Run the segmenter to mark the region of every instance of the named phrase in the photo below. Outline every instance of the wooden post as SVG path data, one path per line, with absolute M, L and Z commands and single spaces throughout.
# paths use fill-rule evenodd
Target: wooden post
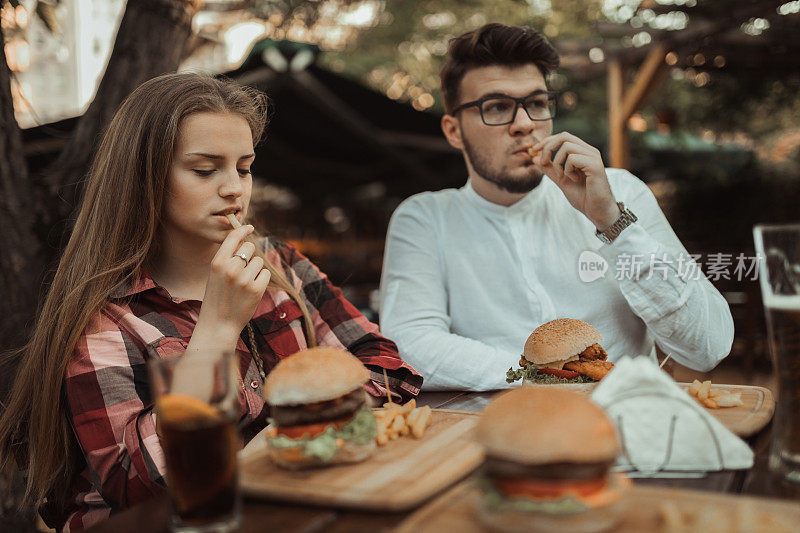
M 664 61 L 667 51 L 666 47 L 659 43 L 652 47 L 639 70 L 633 83 L 628 90 L 625 86 L 625 78 L 627 69 L 618 58 L 611 58 L 608 63 L 607 71 L 608 75 L 607 85 L 608 95 L 609 146 L 609 162 L 611 167 L 620 168 L 628 168 L 630 164 L 630 155 L 627 122 L 632 115 L 640 108 L 648 97 L 661 81 L 666 70 Z
M 647 97 L 652 91 L 660 78 L 659 73 L 666 71 L 666 66 L 664 60 L 667 52 L 665 45 L 658 43 L 650 51 L 638 71 L 635 79 L 630 89 L 626 90 L 623 100 L 622 111 L 622 115 L 626 121 L 642 106 Z
M 625 68 L 617 58 L 609 60 L 608 67 L 608 77 L 607 81 L 608 103 L 609 145 L 609 166 L 616 168 L 627 168 L 629 163 L 626 122 L 622 115 L 622 107 L 624 95 L 624 84 Z

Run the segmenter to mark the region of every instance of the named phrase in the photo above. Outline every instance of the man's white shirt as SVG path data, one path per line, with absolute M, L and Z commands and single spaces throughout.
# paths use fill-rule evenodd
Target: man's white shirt
M 664 216 L 649 188 L 629 172 L 617 169 L 606 169 L 613 196 L 638 216 L 638 222 L 626 228 L 610 246 L 597 240 L 593 223 L 571 206 L 559 188 L 549 178 L 509 208 L 491 203 L 477 194 L 469 182 L 461 188 L 422 193 L 406 199 L 393 214 L 388 230 L 382 278 L 380 319 L 382 332 L 397 343 L 403 358 L 424 376 L 424 390 L 450 389 L 489 390 L 509 387 L 505 380 L 506 370 L 517 366 L 525 340 L 536 327 L 555 318 L 578 318 L 596 327 L 604 338 L 603 346 L 612 362 L 625 355 L 646 355 L 655 358 L 654 340 L 679 363 L 700 370 L 712 369 L 731 349 L 734 327 L 728 303 L 695 266 Z

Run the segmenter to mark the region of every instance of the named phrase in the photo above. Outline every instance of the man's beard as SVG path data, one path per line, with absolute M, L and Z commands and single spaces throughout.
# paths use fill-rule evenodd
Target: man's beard
M 503 169 L 496 171 L 491 168 L 491 162 L 489 157 L 475 149 L 463 135 L 462 138 L 464 148 L 475 172 L 488 181 L 492 182 L 501 189 L 511 193 L 527 193 L 534 189 L 542 181 L 543 173 L 535 169 L 532 163 L 527 167 L 528 173 L 520 177 L 513 177 L 504 172 Z

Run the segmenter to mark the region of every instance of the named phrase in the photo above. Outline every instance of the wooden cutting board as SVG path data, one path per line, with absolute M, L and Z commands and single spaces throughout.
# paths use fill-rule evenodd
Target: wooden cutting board
M 770 390 L 762 387 L 739 385 L 712 384 L 712 389 L 740 393 L 744 405 L 740 406 L 714 409 L 706 408 L 706 410 L 716 418 L 727 428 L 739 437 L 749 437 L 760 431 L 772 418 L 775 406 L 774 398 Z M 569 384 L 533 385 L 540 387 L 556 387 L 590 395 L 598 383 L 585 383 L 583 384 Z M 682 389 L 688 389 L 690 383 L 677 383 Z
M 766 426 L 772 418 L 775 406 L 774 398 L 770 390 L 762 387 L 738 385 L 712 384 L 712 390 L 720 390 L 724 392 L 740 393 L 744 405 L 740 406 L 714 409 L 706 408 L 706 410 L 716 418 L 727 428 L 740 437 L 750 437 Z M 686 383 L 677 384 L 687 390 L 690 384 Z
M 433 409 L 432 421 L 421 439 L 401 437 L 380 448 L 368 459 L 360 463 L 297 471 L 281 469 L 270 462 L 263 446 L 247 449 L 239 457 L 239 482 L 244 495 L 308 504 L 371 510 L 396 511 L 407 510 L 427 500 L 473 471 L 483 460 L 483 451 L 472 439 L 470 434 L 478 419 L 480 413 Z M 263 435 L 255 437 L 263 440 Z
M 721 533 L 735 532 L 796 533 L 800 522 L 800 504 L 786 500 L 768 499 L 737 495 L 633 485 L 626 499 L 626 509 L 619 524 L 612 531 L 624 533 L 638 533 L 648 531 Z M 480 533 L 488 531 L 479 521 L 473 505 L 480 495 L 468 479 L 405 519 L 394 531 L 398 533 L 430 533 L 448 531 L 456 531 L 460 533 Z

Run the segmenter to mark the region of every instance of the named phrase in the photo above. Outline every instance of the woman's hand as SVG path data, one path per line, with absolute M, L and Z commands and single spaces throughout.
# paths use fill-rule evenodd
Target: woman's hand
M 255 229 L 250 225 L 246 225 L 231 231 L 222 243 L 218 251 L 212 260 L 200 313 L 188 351 L 202 350 L 212 352 L 232 350 L 241 331 L 252 317 L 258 304 L 262 298 L 270 279 L 270 271 L 264 268 L 264 260 L 259 256 L 254 256 L 256 250 L 253 244 L 244 240 Z

